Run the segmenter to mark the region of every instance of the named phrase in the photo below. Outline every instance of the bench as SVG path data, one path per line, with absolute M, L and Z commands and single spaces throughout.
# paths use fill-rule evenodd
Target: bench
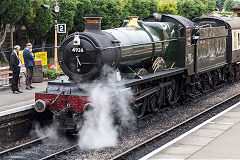
M 13 77 L 8 75 L 14 73 L 8 69 L 10 69 L 10 66 L 5 66 L 7 67 L 0 67 L 0 81 L 7 80 L 9 80 Z M 21 78 L 24 76 L 20 74 L 19 76 L 19 80 L 18 85 L 21 86 L 20 83 L 20 78 Z M 0 83 L 0 88 L 2 86 Z

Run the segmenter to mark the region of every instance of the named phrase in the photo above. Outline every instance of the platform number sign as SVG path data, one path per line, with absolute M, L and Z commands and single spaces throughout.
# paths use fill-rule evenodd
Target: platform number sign
M 57 33 L 66 33 L 66 24 L 57 24 Z

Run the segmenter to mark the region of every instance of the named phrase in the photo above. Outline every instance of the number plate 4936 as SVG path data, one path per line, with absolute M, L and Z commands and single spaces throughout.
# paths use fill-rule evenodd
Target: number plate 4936
M 78 48 L 74 47 L 73 49 L 72 47 L 72 52 L 81 53 L 85 52 L 84 51 L 84 48 Z

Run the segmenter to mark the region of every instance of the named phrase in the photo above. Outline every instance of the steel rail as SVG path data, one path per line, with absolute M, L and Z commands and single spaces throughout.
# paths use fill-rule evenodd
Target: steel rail
M 47 138 L 46 136 L 44 137 L 38 138 L 36 139 L 23 144 L 13 147 L 9 149 L 4 150 L 0 152 L 0 156 L 5 155 L 3 154 L 8 154 L 17 150 L 19 150 L 23 148 L 27 148 L 30 147 L 35 144 L 43 142 L 41 141 Z
M 40 160 L 47 160 L 52 158 L 56 158 L 54 157 L 64 154 L 66 152 L 72 151 L 73 150 L 77 148 L 78 146 L 78 144 L 76 144 L 72 146 L 57 152 L 47 156 L 43 158 L 40 158 Z
M 236 94 L 225 100 L 201 112 L 186 120 L 164 131 L 156 135 L 149 139 L 148 139 L 141 143 L 136 145 L 125 151 L 117 155 L 110 159 L 113 160 L 124 159 L 124 157 L 125 157 L 130 154 L 130 153 L 135 151 L 141 148 L 141 147 L 148 146 L 146 145 L 152 143 L 157 140 L 161 137 L 167 136 L 167 134 L 186 124 L 203 115 L 215 109 L 220 106 L 225 104 L 226 103 L 230 102 L 230 101 L 235 99 L 236 98 L 240 97 L 240 93 L 238 94 Z

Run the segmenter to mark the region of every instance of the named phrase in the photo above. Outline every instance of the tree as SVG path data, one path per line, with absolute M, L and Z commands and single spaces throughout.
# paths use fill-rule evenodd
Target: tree
M 87 14 L 97 14 L 102 16 L 103 17 L 102 24 L 102 29 L 106 29 L 110 28 L 119 27 L 123 22 L 123 20 L 128 18 L 128 16 L 136 15 L 140 17 L 140 19 L 150 16 L 154 13 L 157 12 L 157 8 L 158 2 L 157 0 L 77 0 L 77 9 L 75 18 L 74 23 L 74 30 L 83 31 L 84 29 L 84 21 L 82 17 L 83 17 Z
M 1 23 L 14 25 L 15 23 L 21 19 L 26 11 L 27 7 L 27 2 L 29 1 L 25 0 L 13 0 L 9 2 L 9 0 L 7 1 L 9 4 L 10 5 L 5 5 L 6 8 L 3 8 L 4 12 L 1 15 Z M 3 5 L 5 0 L 2 0 L 4 1 L 0 3 L 3 3 Z M 2 10 L 2 5 L 1 8 Z
M 27 31 L 28 35 L 31 40 L 32 44 L 33 42 L 33 45 L 36 39 L 40 39 L 42 44 L 42 48 L 44 49 L 48 36 L 48 32 L 54 27 L 54 18 L 49 10 L 45 10 L 40 6 L 43 4 L 48 4 L 50 3 L 46 0 L 31 0 L 29 9 L 26 16 L 25 17 L 24 23 L 27 29 Z
M 225 1 L 223 6 L 224 6 L 225 11 L 230 11 L 230 8 L 234 6 L 235 4 L 236 3 L 232 0 L 227 0 Z
M 152 16 L 153 13 L 157 12 L 158 6 L 158 1 L 154 0 L 128 0 L 127 3 L 126 10 L 129 14 L 130 15 L 135 15 L 139 16 L 140 19 L 146 18 L 147 17 Z
M 240 1 L 234 1 L 235 5 L 234 3 L 234 6 L 240 6 Z
M 191 19 L 201 16 L 205 11 L 206 10 L 206 6 L 201 2 L 203 1 L 197 0 L 178 0 L 178 11 L 180 15 L 185 17 Z
M 216 1 L 212 0 L 202 0 L 203 3 L 206 7 L 206 9 L 204 13 L 209 14 L 214 11 L 215 11 L 216 7 Z
M 93 11 L 92 4 L 90 0 L 77 0 L 76 5 L 76 15 L 74 19 L 74 30 L 77 31 L 83 31 L 85 28 L 84 21 L 83 17 L 87 14 L 93 13 Z
M 158 4 L 158 12 L 164 14 L 178 14 L 177 5 L 177 1 L 170 0 L 166 0 L 164 1 L 160 1 Z
M 123 11 L 120 4 L 120 0 L 91 0 L 92 6 L 92 13 L 95 14 L 101 15 L 103 17 L 102 24 L 102 29 L 106 29 L 110 28 L 119 27 L 119 26 L 122 22 L 122 17 Z
M 67 28 L 67 35 L 69 31 L 72 31 L 74 24 L 74 20 L 76 13 L 76 1 L 72 0 L 58 0 L 58 2 L 60 9 L 58 14 L 57 12 L 58 23 L 62 23 L 66 24 Z M 58 37 L 58 38 L 60 42 L 65 35 L 63 34 L 59 34 Z M 81 10 L 80 8 L 79 10 Z
M 217 9 L 222 10 L 225 0 L 215 0 L 216 2 L 216 8 L 219 8 Z
M 20 21 L 27 9 L 28 0 L 1 0 L 0 3 L 1 8 L 0 11 L 0 49 L 5 40 L 6 36 L 7 29 L 11 24 L 12 26 L 14 25 L 19 21 Z

